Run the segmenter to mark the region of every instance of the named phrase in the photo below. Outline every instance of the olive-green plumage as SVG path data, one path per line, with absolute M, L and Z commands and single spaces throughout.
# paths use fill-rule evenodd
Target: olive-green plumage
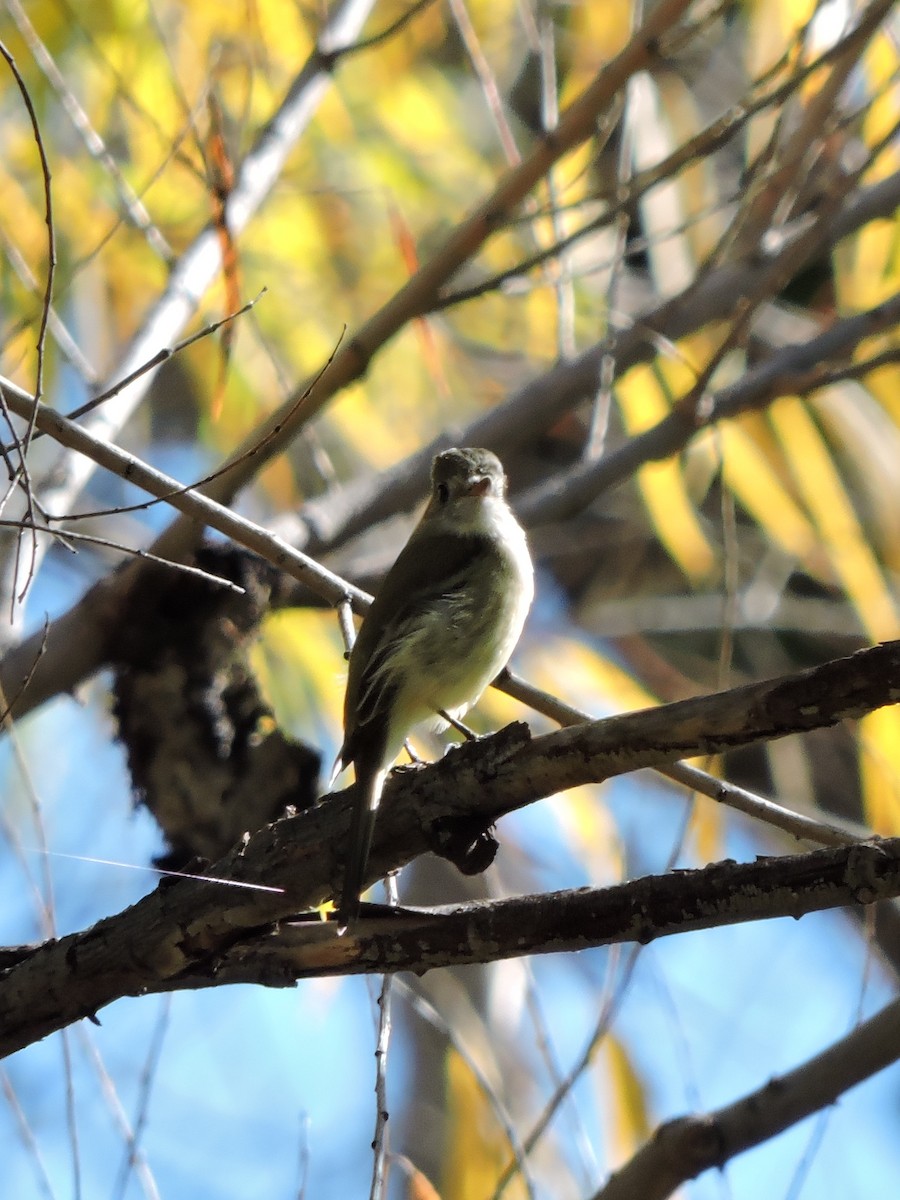
M 356 775 L 356 798 L 338 920 L 342 929 L 356 916 L 383 780 L 412 728 L 425 722 L 442 729 L 441 709 L 458 720 L 506 664 L 520 634 L 533 594 L 533 572 L 524 533 L 506 503 L 504 470 L 494 454 L 481 448 L 448 449 L 433 460 L 431 499 L 417 527 L 384 580 L 360 628 L 351 656 L 344 712 L 344 740 L 339 759 L 344 767 L 353 761 Z

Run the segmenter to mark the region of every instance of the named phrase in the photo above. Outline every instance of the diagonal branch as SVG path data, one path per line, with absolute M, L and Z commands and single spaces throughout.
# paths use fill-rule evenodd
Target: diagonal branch
M 562 115 L 556 128 L 546 133 L 529 156 L 503 175 L 494 190 L 474 207 L 407 283 L 348 338 L 324 369 L 299 384 L 279 409 L 236 449 L 225 469 L 208 491 L 215 498 L 226 501 L 255 476 L 265 461 L 284 450 L 300 430 L 336 393 L 363 376 L 375 355 L 410 321 L 431 311 L 440 289 L 492 237 L 557 162 L 592 136 L 599 118 L 631 76 L 654 65 L 658 41 L 690 7 L 691 0 L 661 0 L 625 47 L 608 63 Z M 192 532 L 184 522 L 177 522 L 167 533 L 167 554 L 186 545 Z M 266 443 L 265 455 L 255 456 L 250 454 L 262 440 Z
M 733 1157 L 768 1140 L 798 1122 L 836 1102 L 846 1092 L 900 1058 L 900 1001 L 894 1001 L 873 1017 L 861 1023 L 852 1032 L 789 1073 L 768 1081 L 764 1086 L 729 1105 L 709 1113 L 678 1118 L 661 1126 L 649 1142 L 596 1193 L 593 1200 L 664 1200 L 684 1183 L 709 1169 L 722 1166 Z
M 285 982 L 320 976 L 379 973 L 487 963 L 522 955 L 568 952 L 620 943 L 646 943 L 675 934 L 778 917 L 798 918 L 811 912 L 890 899 L 900 894 L 900 838 L 869 843 L 852 851 L 847 847 L 740 863 L 727 860 L 698 869 L 645 877 L 601 889 L 585 888 L 422 910 L 370 906 L 373 915 L 339 941 L 330 925 L 317 920 L 279 924 L 260 939 L 255 933 L 237 941 L 218 959 L 214 978 L 202 974 L 182 976 L 172 984 L 177 989 L 233 983 L 265 983 L 281 976 Z
M 643 465 L 668 458 L 682 450 L 695 435 L 712 424 L 767 405 L 779 396 L 813 390 L 826 375 L 829 364 L 835 357 L 849 357 L 858 345 L 870 336 L 895 328 L 900 322 L 900 292 L 869 310 L 839 319 L 817 336 L 805 342 L 786 346 L 711 397 L 708 412 L 700 422 L 681 406 L 676 404 L 664 418 L 599 460 L 584 463 L 561 478 L 554 477 L 533 489 L 517 503 L 517 512 L 527 524 L 560 520 L 581 511 L 601 494 L 629 478 Z
M 295 550 L 275 535 L 197 490 L 186 488 L 178 481 L 151 467 L 135 456 L 95 437 L 70 419 L 39 403 L 11 382 L 0 377 L 0 395 L 11 413 L 19 417 L 33 421 L 35 428 L 127 481 L 164 500 L 190 519 L 195 529 L 208 526 L 261 555 L 274 565 L 290 574 L 332 603 L 350 598 L 358 607 L 369 604 L 368 596 L 307 556 Z

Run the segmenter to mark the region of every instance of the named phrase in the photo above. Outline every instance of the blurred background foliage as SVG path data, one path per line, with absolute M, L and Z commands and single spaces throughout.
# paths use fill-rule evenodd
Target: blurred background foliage
M 551 168 L 514 216 L 469 255 L 433 310 L 407 322 L 367 366 L 236 499 L 241 511 L 316 548 L 291 520 L 325 510 L 354 481 L 393 479 L 409 458 L 533 389 L 545 400 L 495 445 L 528 512 L 540 594 L 514 665 L 540 687 L 597 716 L 788 672 L 898 634 L 900 435 L 896 328 L 856 342 L 816 372 L 786 370 L 741 413 L 708 423 L 715 398 L 782 353 L 897 295 L 900 269 L 897 190 L 840 238 L 832 224 L 899 171 L 900 27 L 892 7 L 806 0 L 696 2 L 660 43 L 651 70 L 633 75 L 590 137 Z M 494 0 L 345 3 L 368 43 L 339 58 L 261 206 L 234 239 L 223 224 L 235 175 L 316 48 L 325 6 L 293 0 L 179 4 L 165 0 L 4 0 L 0 32 L 31 98 L 50 172 L 57 262 L 43 376 L 46 400 L 66 412 L 112 381 L 151 314 L 184 285 L 186 313 L 175 342 L 260 296 L 251 311 L 171 357 L 107 436 L 188 483 L 215 468 L 402 287 L 504 173 L 529 154 L 655 5 Z M 391 1083 L 394 1194 L 428 1195 L 426 1175 L 445 1200 L 491 1197 L 510 1154 L 510 1128 L 523 1140 L 556 1088 L 566 1098 L 532 1160 L 533 1181 L 514 1176 L 505 1195 L 587 1196 L 670 1113 L 733 1098 L 823 1044 L 893 984 L 897 930 L 889 912 L 877 932 L 823 916 L 792 930 L 700 934 L 659 950 L 590 953 L 570 962 L 510 963 L 402 984 Z M 364 1195 L 371 1121 L 369 1003 L 364 984 L 323 981 L 287 997 L 177 996 L 164 1011 L 123 1001 L 106 1029 L 78 1035 L 74 1051 L 26 1051 L 4 1076 L 18 1195 L 297 1195 Z M 28 719 L 6 759 L 6 940 L 38 935 L 40 905 L 21 893 L 54 875 L 57 927 L 73 928 L 128 901 L 110 884 L 87 885 L 59 862 L 36 866 L 27 853 L 40 812 L 51 843 L 75 853 L 146 862 L 161 845 L 146 811 L 134 816 L 102 675 L 78 714 L 62 696 Z M 474 882 L 429 859 L 406 871 L 400 894 L 414 903 L 599 882 L 716 858 L 791 850 L 793 843 L 645 777 L 574 791 L 503 822 L 499 864 Z M 786 739 L 705 766 L 806 812 L 828 811 L 884 834 L 900 834 L 900 714 L 885 708 L 851 727 Z M 0 370 L 32 391 L 48 258 L 44 187 L 32 124 L 9 69 L 0 90 Z M 799 1195 L 874 1195 L 896 1165 L 896 1078 L 807 1144 L 808 1132 L 696 1186 L 693 1195 Z M 339 738 L 344 662 L 335 613 L 293 600 L 268 615 L 251 660 L 279 725 L 331 758 Z M 13 602 L 16 637 L 67 609 L 119 559 L 108 549 L 69 551 L 48 548 L 23 611 Z M 642 459 L 560 515 L 537 504 L 538 489 L 621 452 L 680 408 L 687 424 L 678 452 Z M 385 520 L 319 540 L 323 562 L 372 587 L 409 530 L 409 503 L 396 503 Z M 130 548 L 147 546 L 168 515 L 113 512 L 138 497 L 99 473 L 78 489 L 78 509 L 101 514 L 74 526 Z M 225 263 L 195 298 L 177 270 L 211 222 Z M 84 1047 L 105 1056 L 126 1110 L 149 1113 L 132 1142 Z M 480 731 L 532 713 L 494 691 L 471 717 Z M 603 343 L 590 396 L 552 371 Z M 839 1146 L 865 1129 L 876 1146 L 836 1167 Z M 644 349 L 622 364 L 615 337 L 634 328 Z M 258 1121 L 269 1125 L 233 1155 L 216 1151 Z M 694 302 L 710 279 L 725 279 L 711 314 Z M 190 1113 L 192 1152 L 179 1148 L 177 1113 Z M 36 444 L 42 480 L 53 482 L 53 454 Z M 792 261 L 791 245 L 812 229 L 809 253 Z M 781 968 L 765 982 L 755 968 L 775 957 Z M 282 1052 L 305 1079 L 278 1075 Z M 117 1176 L 111 1144 L 132 1154 Z M 195 1133 L 213 1109 L 219 1134 Z M 157 1057 L 153 1021 L 169 1031 Z

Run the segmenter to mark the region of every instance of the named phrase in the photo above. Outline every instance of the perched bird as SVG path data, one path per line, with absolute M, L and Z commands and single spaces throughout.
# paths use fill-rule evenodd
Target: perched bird
M 344 713 L 344 739 L 338 760 L 342 768 L 355 764 L 356 794 L 338 920 L 341 931 L 357 916 L 377 809 L 386 775 L 412 729 L 426 721 L 438 731 L 447 725 L 440 712 L 458 720 L 505 666 L 520 635 L 534 593 L 533 570 L 524 532 L 505 500 L 506 480 L 502 465 L 493 452 L 478 448 L 454 448 L 438 454 L 433 461 L 431 498 L 420 521 L 383 582 L 362 623 L 350 657 Z

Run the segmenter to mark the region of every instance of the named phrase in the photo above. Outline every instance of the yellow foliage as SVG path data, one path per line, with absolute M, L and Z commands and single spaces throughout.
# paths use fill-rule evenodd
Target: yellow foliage
M 583 642 L 573 638 L 543 637 L 538 644 L 530 644 L 526 665 L 528 676 L 540 688 L 556 695 L 565 695 L 570 703 L 583 710 L 592 718 L 601 716 L 607 707 L 616 712 L 635 710 L 653 706 L 657 699 L 639 684 L 627 671 Z
M 859 723 L 860 763 L 860 774 L 866 820 L 877 834 L 887 837 L 900 835 L 900 712 L 895 705 L 877 710 L 864 716 Z
M 869 379 L 867 389 L 851 381 L 819 389 L 810 401 L 810 407 L 820 422 L 835 452 L 856 502 L 870 543 L 884 564 L 891 570 L 900 569 L 900 475 L 896 469 L 900 458 L 900 427 L 882 409 L 871 394 L 872 386 Z
M 896 386 L 896 364 L 890 364 L 868 375 L 866 382 L 868 392 L 875 397 L 895 427 L 900 428 L 900 393 Z M 866 347 L 867 354 L 871 349 L 871 344 Z
M 815 529 L 789 490 L 783 484 L 770 458 L 755 439 L 748 435 L 743 419 L 722 422 L 716 429 L 722 453 L 723 474 L 726 484 L 745 509 L 765 531 L 768 538 L 787 553 L 803 561 L 807 569 L 815 573 L 818 541 Z
M 866 145 L 873 148 L 886 139 L 889 143 L 885 151 L 875 162 L 865 177 L 869 183 L 894 173 L 898 165 L 898 153 L 895 133 L 898 108 L 898 72 L 900 68 L 900 53 L 895 38 L 882 31 L 874 37 L 863 54 L 863 66 L 872 98 L 866 107 L 861 134 Z
M 599 1106 L 604 1119 L 605 1141 L 609 1148 L 608 1161 L 613 1168 L 630 1158 L 650 1133 L 650 1125 L 643 1082 L 640 1078 L 625 1043 L 611 1033 L 606 1034 L 596 1058 L 598 1087 L 600 1091 Z
M 499 1126 L 489 1099 L 469 1066 L 452 1046 L 448 1051 L 446 1060 L 447 1094 L 446 1126 L 447 1138 L 444 1150 L 440 1194 L 443 1200 L 480 1200 L 492 1194 L 500 1174 L 511 1156 L 511 1148 L 507 1138 Z M 525 1193 L 520 1179 L 514 1179 L 505 1193 L 513 1200 L 519 1200 Z
M 638 474 L 638 484 L 656 533 L 674 560 L 692 581 L 699 582 L 711 574 L 715 566 L 715 554 L 704 532 L 686 486 L 680 461 L 676 457 L 642 467 Z M 653 426 L 667 415 L 669 408 L 665 392 L 651 366 L 639 365 L 628 372 L 616 385 L 616 393 L 626 431 L 633 435 Z
M 747 60 L 748 70 L 755 76 L 761 74 L 776 64 L 783 54 L 786 46 L 805 28 L 816 10 L 816 0 L 745 0 L 745 6 L 748 12 L 748 43 Z
M 572 6 L 570 16 L 570 27 L 564 43 L 572 58 L 572 64 L 565 81 L 562 98 L 564 103 L 570 102 L 578 92 L 586 86 L 603 65 L 620 52 L 630 39 L 635 15 L 634 5 L 629 3 L 604 4 L 580 3 Z
M 291 609 L 271 613 L 265 620 L 259 641 L 251 653 L 251 662 L 266 700 L 271 706 L 280 725 L 296 730 L 315 730 L 313 741 L 332 740 L 336 745 L 341 741 L 342 711 L 346 666 L 335 612 Z
M 861 311 L 880 303 L 896 293 L 900 276 L 897 248 L 900 237 L 900 215 L 889 221 L 870 222 L 852 238 L 838 247 L 834 256 L 836 293 L 841 310 L 846 312 Z M 869 339 L 857 348 L 857 357 L 861 359 L 896 341 L 891 335 L 884 335 L 875 339 Z
M 747 43 L 745 60 L 748 76 L 753 79 L 760 77 L 784 60 L 786 67 L 794 66 L 801 57 L 800 34 L 815 11 L 815 0 L 744 0 L 747 14 Z M 766 109 L 754 117 L 749 124 L 746 144 L 748 161 L 752 161 L 765 147 L 775 128 L 778 118 L 778 110 Z
M 874 640 L 896 637 L 898 632 L 897 611 L 880 567 L 871 549 L 825 442 L 806 406 L 798 398 L 783 398 L 771 407 L 769 418 L 780 440 L 789 469 L 821 538 L 835 577 L 854 606 L 867 633 Z
M 361 458 L 377 468 L 385 468 L 421 446 L 434 419 L 438 397 L 432 388 L 429 393 L 424 379 L 424 363 L 414 343 L 415 330 L 407 329 L 379 358 L 377 388 L 370 381 L 347 388 L 331 412 L 331 420 L 346 445 L 354 448 Z

